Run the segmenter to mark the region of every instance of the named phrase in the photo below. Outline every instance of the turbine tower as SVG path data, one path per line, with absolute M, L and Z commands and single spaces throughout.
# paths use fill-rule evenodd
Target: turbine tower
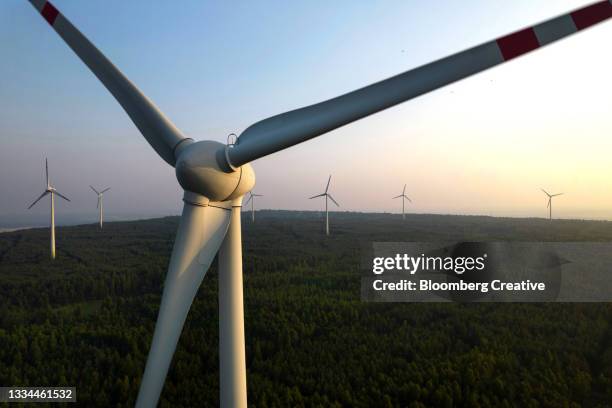
M 249 197 L 245 203 L 244 205 L 248 205 L 249 202 L 251 202 L 251 206 L 252 222 L 256 221 L 255 220 L 254 203 L 254 197 L 263 197 L 263 195 L 255 194 L 251 191 L 250 193 L 249 191 Z
M 320 197 L 325 197 L 325 206 L 326 228 L 326 235 L 329 235 L 329 226 L 328 205 L 328 198 L 337 206 L 339 207 L 339 205 L 328 192 L 330 184 L 331 179 L 331 175 L 330 174 L 326 188 L 324 193 L 311 197 L 308 199 L 312 199 Z
M 220 406 L 225 407 L 247 407 L 244 335 L 240 209 L 244 195 L 253 188 L 256 178 L 249 162 L 298 144 L 370 115 L 503 63 L 612 17 L 612 0 L 605 0 L 523 30 L 482 44 L 362 88 L 320 103 L 274 116 L 256 123 L 244 130 L 233 145 L 211 141 L 195 141 L 188 138 L 65 17 L 47 0 L 28 0 L 47 22 L 97 77 L 120 104 L 148 142 L 164 161 L 175 168 L 177 180 L 184 191 L 184 207 L 169 265 L 152 342 L 136 403 L 136 407 L 154 407 L 157 403 L 182 329 L 191 304 L 214 257 L 219 251 L 219 310 Z M 49 75 L 43 69 L 39 75 Z M 346 148 L 342 154 L 350 154 Z
M 411 199 L 405 194 L 406 189 L 406 185 L 405 184 L 401 195 L 399 195 L 395 197 L 393 197 L 393 199 L 402 198 L 402 219 L 405 220 L 405 202 L 406 198 L 410 203 L 412 203 Z
M 52 260 L 55 259 L 56 254 L 55 247 L 55 222 L 54 217 L 55 199 L 55 195 L 60 197 L 67 201 L 71 201 L 69 199 L 61 194 L 51 185 L 49 177 L 48 166 L 48 162 L 46 158 L 45 161 L 46 189 L 27 209 L 30 209 L 39 201 L 44 197 L 50 193 L 50 257 Z
M 90 184 L 90 188 L 97 194 L 98 201 L 97 199 L 97 207 L 99 210 L 99 226 L 101 230 L 103 227 L 103 195 L 106 191 L 110 190 L 110 187 L 103 190 L 99 192 L 92 186 Z
M 549 209 L 549 220 L 553 221 L 552 220 L 552 198 L 558 196 L 562 195 L 565 193 L 550 194 L 543 189 L 541 189 L 548 197 L 547 206 Z

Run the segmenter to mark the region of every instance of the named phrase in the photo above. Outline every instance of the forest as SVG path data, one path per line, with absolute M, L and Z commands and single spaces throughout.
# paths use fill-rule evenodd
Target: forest
M 244 285 L 248 397 L 250 407 L 612 407 L 612 304 L 603 303 L 578 304 L 550 303 L 467 304 L 447 303 L 370 303 L 360 301 L 360 255 L 374 241 L 612 241 L 612 222 L 592 221 L 496 218 L 478 216 L 408 215 L 403 222 L 400 215 L 338 212 L 330 213 L 331 237 L 324 236 L 324 220 L 319 212 L 257 211 L 255 224 L 246 212 L 243 217 Z M 57 260 L 48 260 L 48 228 L 0 233 L 0 386 L 76 386 L 79 407 L 133 407 L 150 344 L 174 236 L 178 225 L 178 216 L 138 221 L 106 223 L 101 232 L 95 224 L 57 228 Z M 217 272 L 214 262 L 192 306 L 161 396 L 160 407 L 218 407 L 218 323 Z

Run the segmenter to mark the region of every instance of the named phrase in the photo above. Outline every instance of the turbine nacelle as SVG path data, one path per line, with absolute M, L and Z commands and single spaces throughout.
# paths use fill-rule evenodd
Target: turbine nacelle
M 214 141 L 200 141 L 187 144 L 176 152 L 177 158 L 175 167 L 177 180 L 183 189 L 205 197 L 211 201 L 220 202 L 235 199 L 242 196 L 251 190 L 255 184 L 255 175 L 251 165 L 247 163 L 235 169 L 231 169 L 225 166 L 228 146 Z

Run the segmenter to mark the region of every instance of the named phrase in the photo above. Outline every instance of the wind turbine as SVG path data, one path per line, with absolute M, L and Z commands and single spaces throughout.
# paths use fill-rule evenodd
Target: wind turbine
M 255 194 L 251 191 L 250 193 L 249 191 L 249 197 L 247 200 L 244 205 L 247 205 L 250 201 L 251 203 L 251 208 L 252 218 L 252 222 L 256 221 L 255 220 L 254 203 L 254 197 L 263 197 L 263 195 Z
M 48 162 L 46 158 L 45 161 L 46 187 L 44 192 L 27 208 L 30 209 L 39 201 L 49 193 L 51 197 L 50 202 L 51 207 L 50 208 L 50 256 L 52 260 L 55 259 L 56 252 L 55 249 L 55 222 L 54 217 L 55 199 L 55 195 L 60 197 L 67 201 L 71 201 L 69 199 L 61 194 L 51 185 L 49 177 L 48 166 Z
M 602 1 L 534 26 L 449 56 L 330 100 L 265 119 L 252 125 L 244 131 L 233 145 L 210 141 L 195 142 L 186 136 L 75 27 L 47 0 L 29 0 L 34 7 L 105 86 L 121 105 L 145 138 L 163 160 L 175 167 L 177 180 L 184 191 L 184 207 L 171 257 L 152 343 L 136 404 L 139 408 L 156 406 L 181 331 L 192 301 L 215 255 L 219 251 L 219 310 L 220 402 L 223 407 L 247 405 L 244 336 L 240 212 L 243 195 L 253 188 L 256 179 L 249 162 L 298 144 L 365 117 L 505 62 L 612 17 L 612 0 Z
M 320 197 L 325 197 L 325 206 L 326 228 L 326 235 L 329 235 L 329 226 L 328 205 L 328 198 L 337 206 L 339 207 L 339 205 L 328 192 L 330 184 L 331 179 L 331 175 L 330 174 L 326 188 L 324 193 L 311 197 L 308 199 L 312 199 Z
M 101 230 L 103 227 L 103 195 L 106 191 L 110 190 L 110 187 L 103 190 L 99 192 L 92 186 L 90 184 L 90 188 L 96 193 L 98 198 L 97 203 L 97 207 L 99 210 L 99 224 Z
M 541 189 L 548 197 L 547 207 L 549 208 L 549 220 L 552 220 L 552 198 L 558 196 L 562 195 L 565 193 L 550 194 L 543 189 Z
M 406 189 L 406 185 L 405 184 L 401 195 L 399 195 L 395 197 L 393 197 L 393 199 L 402 198 L 402 219 L 405 219 L 405 202 L 406 198 L 410 203 L 412 203 L 411 199 L 405 194 Z

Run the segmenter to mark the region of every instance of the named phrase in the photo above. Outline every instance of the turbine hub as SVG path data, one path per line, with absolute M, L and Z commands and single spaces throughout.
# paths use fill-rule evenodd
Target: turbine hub
M 225 201 L 241 197 L 253 188 L 255 183 L 255 174 L 249 163 L 235 169 L 224 170 L 223 162 L 225 164 L 226 145 L 213 141 L 198 141 L 190 144 L 180 151 L 175 166 L 177 180 L 183 189 L 203 196 L 214 202 Z

